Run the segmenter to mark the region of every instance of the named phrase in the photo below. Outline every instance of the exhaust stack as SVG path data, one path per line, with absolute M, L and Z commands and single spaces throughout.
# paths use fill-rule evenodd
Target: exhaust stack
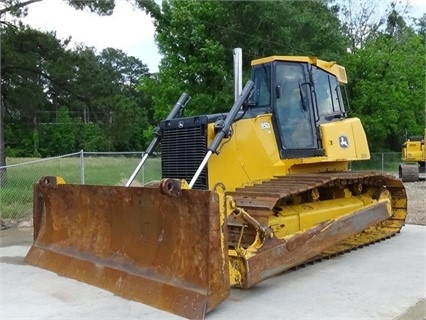
M 236 102 L 242 91 L 242 49 L 240 48 L 234 48 L 233 52 L 234 64 L 234 101 Z

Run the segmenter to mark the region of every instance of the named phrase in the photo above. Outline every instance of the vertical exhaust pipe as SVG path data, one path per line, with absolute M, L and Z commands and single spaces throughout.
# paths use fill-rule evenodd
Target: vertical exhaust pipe
M 235 101 L 233 106 L 226 117 L 224 125 L 222 129 L 218 132 L 209 146 L 208 151 L 198 169 L 188 185 L 191 190 L 202 171 L 203 170 L 212 154 L 217 151 L 219 144 L 224 137 L 227 133 L 232 124 L 235 119 L 238 112 L 243 106 L 245 100 L 249 98 L 254 88 L 254 84 L 250 79 L 247 83 L 243 91 L 242 86 L 242 48 L 236 48 L 233 50 L 234 66 L 234 97 Z
M 242 91 L 242 49 L 240 48 L 234 48 L 233 50 L 234 66 L 234 102 L 236 102 Z

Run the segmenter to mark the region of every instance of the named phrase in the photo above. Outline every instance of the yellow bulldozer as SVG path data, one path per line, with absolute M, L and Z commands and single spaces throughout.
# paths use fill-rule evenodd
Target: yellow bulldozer
M 399 165 L 399 178 L 404 182 L 412 182 L 419 181 L 420 175 L 426 173 L 425 167 L 426 157 L 425 147 L 426 131 L 426 127 L 423 136 L 413 136 L 406 139 L 402 146 L 401 159 L 404 162 Z
M 189 100 L 189 95 L 183 94 L 168 117 L 160 123 L 147 153 L 161 145 L 162 180 L 158 184 L 140 187 L 127 186 L 108 186 L 67 184 L 59 177 L 43 177 L 34 187 L 34 242 L 24 261 L 31 264 L 103 288 L 121 296 L 188 318 L 202 318 L 227 298 L 232 287 L 249 288 L 288 269 L 385 239 L 397 234 L 404 224 L 407 208 L 406 192 L 401 180 L 382 172 L 353 172 L 349 170 L 350 161 L 370 159 L 366 136 L 359 118 L 348 118 L 344 103 L 343 85 L 347 82 L 345 67 L 313 57 L 287 56 L 272 56 L 252 61 L 251 78 L 241 90 L 237 90 L 235 103 L 228 113 L 182 117 L 180 111 Z

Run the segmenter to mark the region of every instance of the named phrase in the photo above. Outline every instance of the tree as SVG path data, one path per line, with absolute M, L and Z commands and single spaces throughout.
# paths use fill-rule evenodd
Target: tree
M 34 3 L 42 1 L 43 0 L 2 0 L 0 11 L 0 25 L 4 26 L 13 27 L 16 23 L 16 21 L 6 21 L 5 16 L 7 14 L 15 18 L 25 17 L 28 11 L 28 6 Z M 71 6 L 79 10 L 87 9 L 99 15 L 108 15 L 112 14 L 115 6 L 115 0 L 64 0 Z M 0 167 L 6 166 L 5 142 L 4 117 L 7 111 L 3 95 L 1 96 L 0 113 Z M 2 177 L 6 177 L 6 169 L 0 169 L 0 184 L 3 180 Z M 3 41 L 4 31 L 2 27 L 2 43 Z M 3 77 L 2 79 L 2 90 L 3 88 Z M 3 56 L 2 58 L 2 66 L 3 64 Z
M 0 9 L 0 26 L 14 26 L 13 23 L 4 20 L 5 15 L 9 14 L 14 17 L 19 18 L 26 15 L 28 6 L 34 3 L 42 1 L 43 0 L 3 0 Z M 68 4 L 77 9 L 82 9 L 87 8 L 93 12 L 103 15 L 108 15 L 112 13 L 115 5 L 115 0 L 66 0 Z M 4 115 L 6 111 L 4 102 L 2 96 L 0 103 L 0 167 L 6 166 L 5 142 L 4 129 Z M 2 168 L 0 171 L 0 183 L 1 185 L 6 178 L 6 169 Z M 3 78 L 1 82 L 3 88 Z M 2 37 L 3 35 L 3 27 L 2 28 Z
M 7 26 L 2 29 L 2 100 L 5 113 L 5 119 L 9 129 L 4 132 L 8 141 L 9 151 L 13 150 L 15 156 L 41 155 L 48 156 L 75 150 L 81 146 L 89 145 L 93 149 L 94 142 L 101 140 L 92 136 L 95 132 L 103 134 L 99 137 L 109 143 L 98 143 L 106 150 L 118 150 L 141 149 L 146 143 L 143 132 L 149 121 L 148 116 L 150 101 L 143 92 L 137 91 L 136 86 L 140 78 L 149 75 L 147 66 L 136 58 L 125 55 L 122 51 L 110 48 L 103 50 L 98 56 L 93 48 L 81 46 L 75 50 L 66 49 L 67 41 L 62 42 L 57 39 L 54 33 L 44 33 L 24 27 L 18 28 Z M 77 121 L 80 132 L 86 132 L 80 124 L 91 125 L 90 135 L 91 143 L 78 139 L 65 139 L 71 144 L 59 149 L 45 139 L 47 137 L 65 133 L 65 131 L 53 130 L 52 126 L 59 129 L 65 118 L 60 116 L 60 107 L 67 107 L 67 113 L 75 126 Z M 37 130 L 38 144 L 43 148 L 36 148 L 34 137 L 34 130 Z
M 115 0 L 63 0 L 76 9 L 82 10 L 87 8 L 92 12 L 102 15 L 109 15 L 113 12 L 115 5 Z M 15 17 L 20 18 L 27 15 L 28 6 L 34 3 L 40 2 L 43 0 L 2 0 L 2 7 L 0 10 L 0 18 L 2 18 L 5 14 L 9 14 Z M 0 23 L 7 24 L 4 20 Z
M 161 8 L 152 0 L 139 0 L 140 6 L 154 18 L 156 29 L 156 39 L 159 49 L 163 56 L 157 77 L 153 79 L 146 79 L 140 86 L 152 95 L 157 119 L 164 117 L 182 91 L 187 91 L 193 98 L 188 110 L 193 113 L 219 112 L 228 110 L 232 102 L 233 93 L 232 86 L 232 49 L 240 46 L 243 50 L 244 69 L 248 75 L 249 60 L 269 55 L 289 55 L 294 54 L 317 55 L 325 59 L 337 59 L 346 52 L 346 39 L 342 36 L 339 22 L 334 11 L 328 8 L 325 1 L 194 1 L 180 1 L 176 0 L 164 1 Z
M 71 153 L 76 151 L 75 147 L 78 137 L 78 133 L 81 128 L 81 120 L 77 118 L 72 118 L 69 113 L 68 109 L 65 107 L 60 107 L 56 116 L 56 122 L 52 123 L 47 123 L 41 130 L 37 130 L 40 134 L 40 154 L 56 154 Z
M 62 88 L 66 86 L 71 68 L 67 63 L 70 53 L 65 50 L 67 40 L 62 42 L 57 40 L 54 33 L 44 33 L 23 27 L 6 26 L 1 29 L 2 44 L 1 51 L 2 62 L 1 67 L 2 79 L 1 77 L 2 114 L 5 122 L 11 126 L 19 125 L 21 135 L 14 134 L 12 138 L 26 142 L 25 137 L 31 137 L 36 122 L 43 121 L 49 114 L 44 112 L 53 111 L 48 107 L 52 104 L 48 99 L 54 99 L 55 88 Z M 20 150 L 25 154 L 31 154 L 32 146 L 23 143 Z
M 53 149 L 38 147 L 43 139 L 43 131 L 48 127 L 42 123 L 54 123 L 58 121 L 58 113 L 62 105 L 67 107 L 67 113 L 71 119 L 81 118 L 86 127 L 80 131 L 89 141 L 74 141 L 78 145 L 95 148 L 94 140 L 99 146 L 120 150 L 131 148 L 141 149 L 146 139 L 143 135 L 143 126 L 147 127 L 148 117 L 152 116 L 150 99 L 142 92 L 138 92 L 136 86 L 141 76 L 148 76 L 148 67 L 136 58 L 126 56 L 123 52 L 110 48 L 97 55 L 93 48 L 80 47 L 73 51 L 67 48 L 70 38 L 63 41 L 57 40 L 54 32 L 43 33 L 24 26 L 16 20 L 11 22 L 2 21 L 2 84 L 0 118 L 0 166 L 6 165 L 4 137 L 8 140 L 9 151 L 17 155 L 38 155 L 39 150 L 43 156 L 52 155 Z M 115 4 L 114 0 L 66 0 L 69 4 L 77 9 L 87 8 L 96 14 L 108 15 L 112 13 Z M 27 6 L 40 0 L 25 1 L 15 0 L 4 0 L 0 12 L 0 19 L 7 13 L 17 18 L 25 16 Z M 109 144 L 101 143 L 101 139 L 108 140 Z M 126 130 L 118 127 L 120 123 Z M 102 137 L 94 137 L 100 133 Z M 134 120 L 136 124 L 129 125 Z M 4 122 L 8 125 L 5 129 Z
M 353 115 L 359 116 L 362 120 L 370 143 L 371 151 L 381 151 L 386 150 L 399 151 L 403 138 L 405 127 L 413 134 L 421 134 L 424 126 L 424 118 L 425 84 L 424 79 L 425 71 L 425 55 L 424 36 L 415 32 L 412 28 L 407 26 L 404 19 L 396 11 L 392 11 L 388 16 L 385 30 L 374 34 L 366 42 L 363 49 L 358 49 L 347 58 L 346 64 L 350 81 L 349 90 L 351 97 Z
M 335 6 L 339 13 L 339 18 L 342 23 L 344 32 L 350 40 L 348 49 L 353 52 L 357 49 L 363 48 L 366 42 L 378 32 L 383 30 L 386 26 L 387 17 L 394 11 L 398 13 L 404 19 L 408 18 L 410 6 L 410 0 L 406 0 L 392 1 L 388 3 L 378 0 L 336 0 L 336 4 Z
M 426 36 L 426 12 L 423 16 L 417 19 L 415 19 L 415 24 L 414 22 L 415 27 L 414 27 L 418 33 L 424 37 Z
M 107 48 L 97 55 L 92 48 L 81 46 L 76 50 L 76 60 L 73 67 L 78 70 L 72 83 L 72 89 L 73 95 L 62 101 L 74 111 L 80 112 L 84 119 L 85 123 L 92 122 L 98 124 L 103 131 L 105 139 L 109 141 L 107 150 L 117 150 L 122 151 L 139 150 L 144 147 L 146 140 L 143 136 L 143 128 L 152 122 L 151 116 L 151 100 L 144 92 L 137 89 L 139 79 L 150 76 L 146 65 L 136 58 L 127 56 L 124 52 L 111 48 Z M 75 96 L 80 97 L 75 100 Z

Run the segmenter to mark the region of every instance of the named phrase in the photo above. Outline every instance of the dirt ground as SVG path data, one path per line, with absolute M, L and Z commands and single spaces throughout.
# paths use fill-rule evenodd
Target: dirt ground
M 408 201 L 408 212 L 406 220 L 406 223 L 409 224 L 426 225 L 426 181 L 425 180 L 417 182 L 411 182 L 403 183 L 406 189 Z

